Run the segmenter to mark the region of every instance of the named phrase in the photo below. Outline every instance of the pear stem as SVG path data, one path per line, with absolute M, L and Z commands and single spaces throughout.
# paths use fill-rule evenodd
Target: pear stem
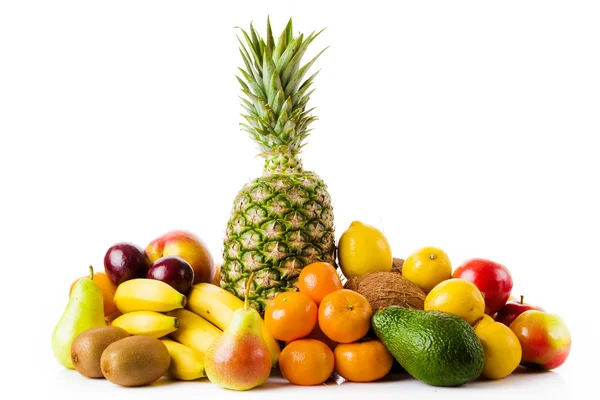
M 90 280 L 93 280 L 94 275 L 93 266 L 91 265 L 89 266 L 90 274 Z
M 253 271 L 247 281 L 246 286 L 244 302 L 244 310 L 248 310 L 249 308 L 249 292 L 251 283 L 253 278 L 255 274 Z

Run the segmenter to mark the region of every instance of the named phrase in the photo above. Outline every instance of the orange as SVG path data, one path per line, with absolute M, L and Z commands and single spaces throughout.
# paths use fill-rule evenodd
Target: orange
M 99 272 L 98 273 L 94 272 L 93 275 L 93 281 L 101 290 L 103 294 L 104 312 L 105 316 L 108 316 L 118 311 L 118 310 L 113 300 L 117 287 L 109 278 L 105 273 Z M 70 288 L 69 295 L 70 295 L 73 288 L 78 279 L 72 283 Z
M 364 337 L 371 327 L 371 323 L 372 309 L 367 299 L 359 293 L 348 289 L 340 289 L 329 294 L 324 298 L 319 307 L 318 314 L 318 322 L 321 329 L 330 339 L 339 343 L 349 343 L 354 342 Z
M 309 295 L 318 306 L 323 298 L 328 294 L 336 290 L 342 289 L 343 285 L 339 276 L 336 270 L 331 264 L 324 262 L 315 262 L 304 267 L 299 275 L 298 284 L 299 290 Z
M 265 310 L 264 319 L 266 327 L 269 332 L 275 339 L 287 342 L 307 336 L 314 328 L 317 322 L 317 317 L 318 309 L 316 304 L 307 294 L 299 292 L 282 292 L 275 296 L 268 304 Z
M 317 323 L 311 333 L 304 337 L 302 338 L 305 339 L 313 339 L 321 341 L 327 345 L 333 351 L 338 344 L 338 343 L 332 340 L 325 335 L 320 328 L 319 324 Z M 285 345 L 286 346 L 291 342 L 286 342 Z
M 321 341 L 327 345 L 327 346 L 333 350 L 339 344 L 325 335 L 321 329 L 318 322 L 313 330 L 306 338 L 313 339 Z
M 376 339 L 367 338 L 361 341 L 347 344 L 340 344 L 334 349 L 335 368 L 336 372 L 346 380 L 356 382 L 371 382 L 382 378 L 389 373 L 393 365 L 394 359 L 382 342 Z
M 293 384 L 307 386 L 317 385 L 327 381 L 333 372 L 334 368 L 334 355 L 331 349 L 321 341 L 313 339 L 300 339 L 292 342 L 283 349 L 280 356 L 279 367 L 283 377 Z

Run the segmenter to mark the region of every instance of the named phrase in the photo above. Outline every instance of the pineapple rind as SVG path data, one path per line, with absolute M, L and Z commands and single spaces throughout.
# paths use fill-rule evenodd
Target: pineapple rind
M 259 177 L 244 186 L 237 196 L 233 208 L 233 213 L 228 222 L 224 244 L 224 262 L 221 269 L 220 285 L 243 300 L 247 280 L 251 273 L 255 273 L 249 296 L 250 304 L 262 314 L 269 300 L 280 292 L 297 290 L 297 279 L 303 267 L 313 262 L 324 261 L 336 266 L 335 257 L 334 222 L 330 196 L 324 182 L 313 172 L 306 171 L 293 175 L 273 174 Z M 261 218 L 254 218 L 258 213 Z M 274 203 L 282 206 L 275 207 Z

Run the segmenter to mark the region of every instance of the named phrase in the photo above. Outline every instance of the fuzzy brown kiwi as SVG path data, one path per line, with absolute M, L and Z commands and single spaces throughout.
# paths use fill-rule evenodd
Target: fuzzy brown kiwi
M 128 332 L 121 328 L 113 326 L 105 326 L 86 330 L 79 334 L 74 340 L 71 346 L 71 359 L 76 370 L 82 375 L 89 378 L 104 378 L 101 369 L 100 362 L 103 351 L 111 344 L 116 341 L 130 336 Z
M 159 339 L 147 336 L 132 336 L 119 340 L 109 345 L 103 353 L 101 359 L 101 369 L 103 374 L 106 379 L 115 384 L 128 387 L 141 386 L 150 384 L 157 380 L 167 373 L 169 367 L 171 362 L 171 358 L 167 348 Z

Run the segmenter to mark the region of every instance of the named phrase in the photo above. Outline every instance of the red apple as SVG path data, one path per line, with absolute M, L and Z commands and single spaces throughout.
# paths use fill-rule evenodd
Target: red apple
M 552 314 L 537 310 L 527 310 L 518 316 L 510 325 L 510 329 L 515 333 L 521 343 L 522 353 L 522 357 L 521 364 L 525 366 L 533 366 L 548 370 L 554 369 L 562 365 L 566 360 L 570 352 L 571 344 L 571 338 L 570 333 L 564 321 L 557 314 Z
M 178 256 L 182 258 L 190 264 L 194 271 L 194 279 L 193 284 L 202 283 L 211 283 L 215 275 L 215 266 L 213 258 L 206 244 L 197 236 L 190 232 L 182 230 L 174 230 L 164 234 L 150 242 L 144 250 L 151 264 L 160 258 L 167 256 Z
M 514 301 L 508 301 L 497 313 L 495 320 L 509 327 L 511 324 L 519 315 L 528 310 L 532 310 L 545 311 L 541 307 L 532 305 L 524 302 L 524 298 L 525 297 L 521 296 L 520 301 L 512 300 Z
M 504 265 L 485 259 L 477 258 L 466 261 L 454 271 L 452 277 L 464 279 L 470 281 L 475 284 L 482 293 L 485 301 L 485 313 L 491 316 L 495 314 L 501 307 L 505 305 L 511 293 L 513 285 L 512 277 L 508 269 Z

